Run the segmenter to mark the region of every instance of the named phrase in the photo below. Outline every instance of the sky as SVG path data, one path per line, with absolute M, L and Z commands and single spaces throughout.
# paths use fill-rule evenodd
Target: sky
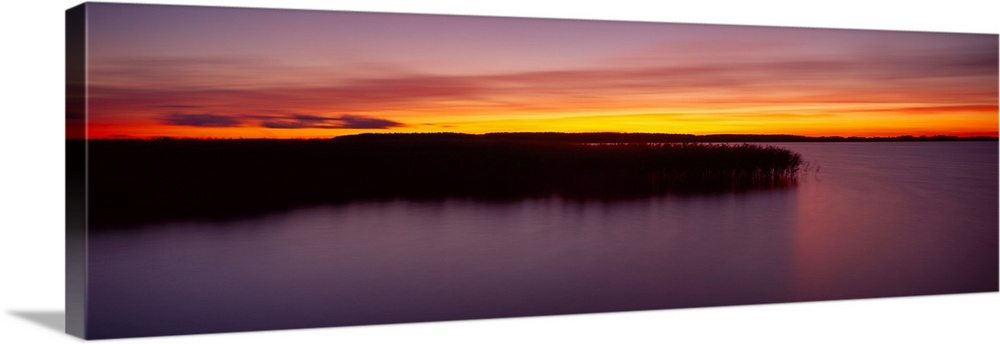
M 916 135 L 998 136 L 998 35 L 970 34 L 567 20 L 317 11 L 108 4 L 91 4 L 87 10 L 87 136 L 93 138 L 154 137 L 243 138 L 287 138 L 328 137 L 369 132 L 643 132 L 705 134 L 791 134 L 813 136 L 883 136 Z

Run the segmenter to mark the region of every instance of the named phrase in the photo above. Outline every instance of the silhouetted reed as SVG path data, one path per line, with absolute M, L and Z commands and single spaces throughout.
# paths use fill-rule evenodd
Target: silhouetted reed
M 409 134 L 401 135 L 359 135 L 326 140 L 204 140 L 171 139 L 143 140 L 89 140 L 90 220 L 94 224 L 172 219 L 238 216 L 299 206 L 371 199 L 405 198 L 410 199 L 459 197 L 489 200 L 503 200 L 556 195 L 569 198 L 592 199 L 614 199 L 660 195 L 739 191 L 790 186 L 795 181 L 801 160 L 799 155 L 784 149 L 746 144 L 646 143 L 587 144 L 557 140 L 454 134 Z

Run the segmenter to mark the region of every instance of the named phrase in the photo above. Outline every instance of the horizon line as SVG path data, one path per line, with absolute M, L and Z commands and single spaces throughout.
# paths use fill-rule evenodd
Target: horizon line
M 508 134 L 593 135 L 599 134 L 606 135 L 653 135 L 699 137 L 733 136 L 754 137 L 780 137 L 814 139 L 865 139 L 869 140 L 886 139 L 957 139 L 961 140 L 980 139 L 1000 140 L 1000 135 L 971 135 L 967 136 L 951 135 L 907 135 L 885 136 L 861 136 L 825 135 L 815 136 L 792 134 L 781 134 L 777 133 L 765 134 L 726 133 L 704 134 L 649 132 L 628 132 L 606 131 L 582 132 L 536 131 L 504 131 L 481 133 L 466 133 L 450 131 L 442 131 L 440 132 L 391 132 L 387 133 L 371 132 L 325 137 L 191 137 L 162 135 L 164 136 L 130 136 L 124 135 L 120 136 L 98 137 L 68 138 L 66 140 L 160 140 L 164 139 L 179 140 L 322 140 L 356 136 L 371 135 L 399 136 L 404 135 L 447 135 L 480 136 Z

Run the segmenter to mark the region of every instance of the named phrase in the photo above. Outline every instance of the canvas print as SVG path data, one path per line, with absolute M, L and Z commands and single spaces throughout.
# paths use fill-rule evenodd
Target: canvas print
M 998 291 L 998 34 L 910 32 L 179 6 L 86 3 L 66 11 L 67 332 L 88 339 L 644 310 Z

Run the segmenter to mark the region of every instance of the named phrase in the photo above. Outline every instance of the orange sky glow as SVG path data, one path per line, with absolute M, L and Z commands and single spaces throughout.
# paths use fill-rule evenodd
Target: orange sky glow
M 998 36 L 994 34 L 963 34 L 619 22 L 196 7 L 92 4 L 88 8 L 86 137 L 95 138 L 193 137 L 198 138 L 315 138 L 371 132 L 630 132 L 708 134 L 791 134 L 811 136 L 888 136 L 915 135 L 998 136 Z

